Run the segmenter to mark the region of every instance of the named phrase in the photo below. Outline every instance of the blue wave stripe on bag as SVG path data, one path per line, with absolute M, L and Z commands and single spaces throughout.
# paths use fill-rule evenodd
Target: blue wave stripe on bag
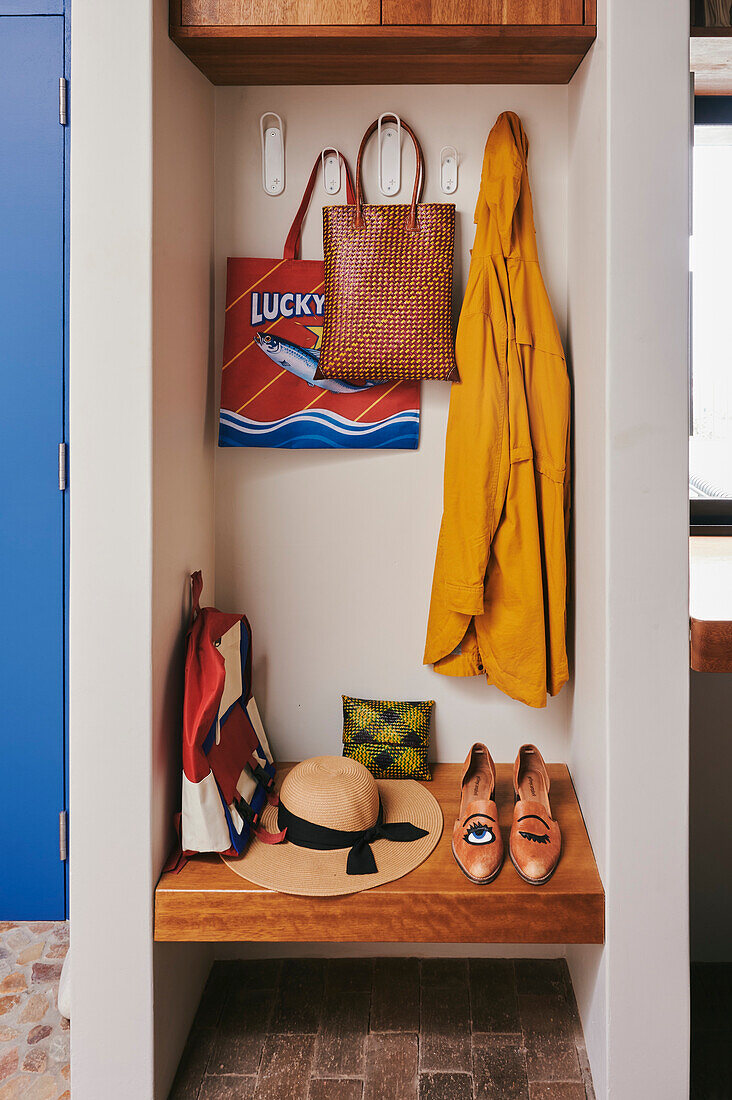
M 275 422 L 253 421 L 227 410 L 220 410 L 219 446 L 235 447 L 328 448 L 348 448 L 417 449 L 419 441 L 419 410 L 405 410 L 377 423 L 351 421 L 335 413 L 322 410 L 310 410 L 296 413 Z

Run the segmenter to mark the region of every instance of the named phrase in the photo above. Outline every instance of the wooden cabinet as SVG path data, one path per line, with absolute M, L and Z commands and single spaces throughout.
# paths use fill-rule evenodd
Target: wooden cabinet
M 259 0 L 258 0 L 180 0 L 181 25 L 185 26 L 212 27 L 235 26 L 292 26 L 339 25 L 346 26 L 383 25 L 551 26 L 582 25 L 585 19 L 584 0 Z
M 181 21 L 183 26 L 291 26 L 332 25 L 375 25 L 381 22 L 381 11 L 380 0 L 181 0 Z
M 584 0 L 382 0 L 382 22 L 387 25 L 515 25 L 554 26 L 583 24 L 584 18 Z
M 503 83 L 556 84 L 568 83 L 596 36 L 595 0 L 170 0 L 170 35 L 180 48 L 215 85 L 371 84 L 420 83 L 499 84 Z

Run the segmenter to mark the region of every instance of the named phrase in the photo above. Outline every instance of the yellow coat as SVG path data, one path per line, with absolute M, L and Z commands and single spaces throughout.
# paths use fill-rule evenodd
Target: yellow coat
M 446 441 L 444 508 L 436 559 L 424 661 L 446 675 L 469 676 L 481 674 L 511 697 L 535 707 L 546 706 L 546 694 L 556 695 L 568 678 L 566 647 L 566 537 L 569 508 L 569 441 L 570 389 L 563 349 L 539 267 L 527 168 L 528 142 L 518 115 L 504 112 L 497 120 L 486 143 L 470 272 L 457 334 L 456 351 L 461 383 L 452 385 Z

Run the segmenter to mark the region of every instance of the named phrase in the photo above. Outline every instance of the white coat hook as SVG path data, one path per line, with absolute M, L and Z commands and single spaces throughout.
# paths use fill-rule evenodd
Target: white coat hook
M 443 193 L 449 195 L 456 192 L 458 184 L 458 156 L 456 148 L 452 146 L 446 146 L 441 149 L 440 156 L 440 186 Z
M 378 117 L 378 169 L 379 187 L 382 194 L 388 197 L 395 195 L 401 190 L 401 121 L 398 115 L 392 112 L 385 112 Z M 390 119 L 394 121 L 381 124 L 383 119 Z
M 284 131 L 281 117 L 273 112 L 265 112 L 260 118 L 260 129 L 262 160 L 262 181 L 265 192 L 272 197 L 284 192 L 285 180 Z M 265 127 L 265 120 L 269 121 Z
M 335 148 L 327 147 L 321 151 L 321 160 L 323 172 L 323 183 L 326 194 L 333 195 L 340 191 L 342 183 L 342 159 L 338 151 Z

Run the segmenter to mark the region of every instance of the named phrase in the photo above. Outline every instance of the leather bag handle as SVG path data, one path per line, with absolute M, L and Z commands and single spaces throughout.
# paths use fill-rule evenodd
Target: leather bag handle
M 407 123 L 401 120 L 401 126 L 410 136 L 414 144 L 416 155 L 416 173 L 409 214 L 406 223 L 406 229 L 414 231 L 418 230 L 416 207 L 421 197 L 424 179 L 424 158 L 420 144 L 414 132 Z M 360 229 L 364 226 L 363 211 L 362 162 L 365 146 L 378 127 L 378 119 L 371 124 L 364 135 L 358 153 L 356 169 L 356 206 L 355 227 Z
M 283 259 L 298 259 L 300 251 L 300 242 L 302 227 L 312 196 L 319 167 L 321 163 L 322 154 L 319 153 L 306 186 L 303 197 L 286 239 L 283 255 Z M 355 201 L 353 184 L 349 167 L 345 158 L 339 150 L 334 149 L 345 168 L 347 204 L 352 205 Z
M 198 570 L 190 575 L 190 585 L 191 603 L 189 621 L 189 629 L 192 627 L 200 612 L 200 599 L 203 587 L 202 571 Z

